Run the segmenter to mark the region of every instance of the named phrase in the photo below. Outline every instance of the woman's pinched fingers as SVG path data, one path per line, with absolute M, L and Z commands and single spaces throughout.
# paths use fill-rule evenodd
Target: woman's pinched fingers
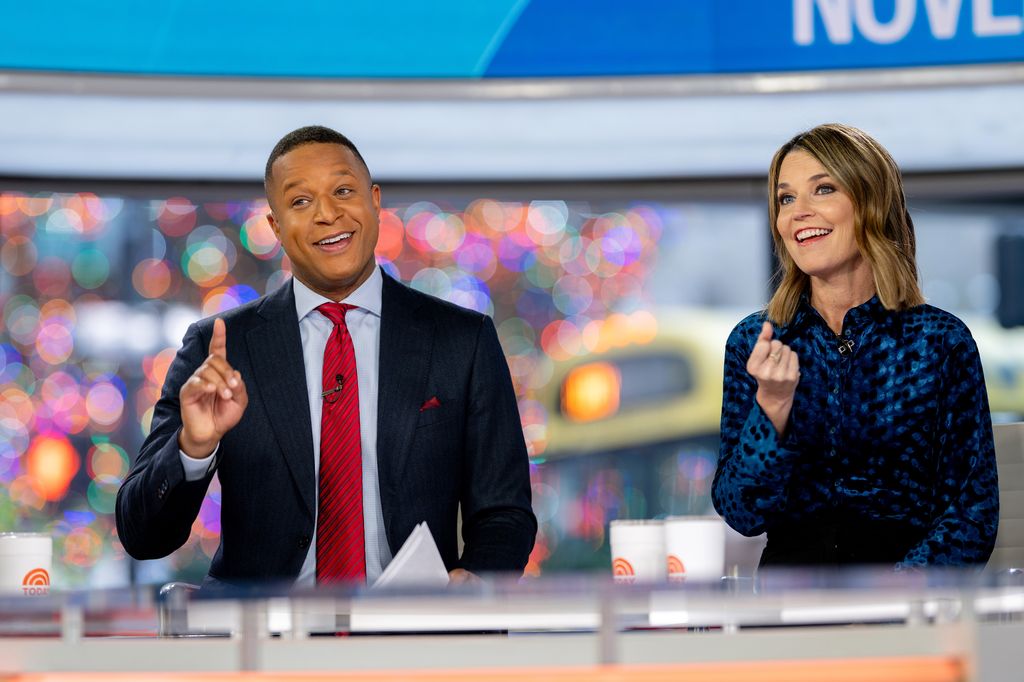
M 786 371 L 786 376 L 791 379 L 798 379 L 800 375 L 799 357 L 797 353 L 790 348 L 790 354 L 787 358 Z
M 757 368 L 766 361 L 770 352 L 771 348 L 773 330 L 771 324 L 767 321 L 763 323 L 761 331 L 755 342 L 747 361 L 747 369 L 749 373 L 754 374 Z

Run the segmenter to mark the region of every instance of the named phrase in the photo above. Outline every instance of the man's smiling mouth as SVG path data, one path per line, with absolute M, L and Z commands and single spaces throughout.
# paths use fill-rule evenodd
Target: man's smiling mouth
M 351 232 L 344 232 L 333 236 L 325 238 L 315 243 L 316 245 L 321 246 L 336 244 L 342 241 L 350 238 L 354 234 Z

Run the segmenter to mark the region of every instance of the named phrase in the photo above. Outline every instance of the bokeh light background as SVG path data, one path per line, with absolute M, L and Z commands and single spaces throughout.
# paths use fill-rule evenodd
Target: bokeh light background
M 164 562 L 130 562 L 117 541 L 112 513 L 115 493 L 147 431 L 166 371 L 188 323 L 247 302 L 284 283 L 291 268 L 266 220 L 264 200 L 204 204 L 182 197 L 144 200 L 83 194 L 26 194 L 1 193 L 3 311 L 0 352 L 0 528 L 45 531 L 55 535 L 57 584 L 73 586 L 202 577 L 219 537 L 219 485 L 214 481 L 187 545 Z M 535 394 L 550 378 L 550 362 L 607 347 L 618 328 L 656 325 L 650 283 L 665 236 L 665 220 L 685 220 L 685 211 L 640 203 L 611 210 L 560 201 L 506 202 L 481 199 L 451 206 L 413 201 L 382 210 L 378 259 L 387 271 L 418 289 L 494 316 L 513 376 L 532 459 L 538 510 L 545 529 L 530 567 L 533 573 L 558 563 L 575 568 L 595 563 L 578 554 L 578 544 L 591 554 L 602 548 L 605 524 L 629 504 L 645 507 L 629 474 L 608 462 L 567 474 L 544 464 L 546 411 Z M 710 451 L 678 461 L 678 468 L 704 492 L 713 466 Z M 575 500 L 562 500 L 567 486 Z M 571 552 L 558 552 L 559 541 Z
M 147 432 L 166 371 L 189 323 L 254 299 L 287 281 L 291 268 L 267 222 L 265 200 L 255 198 L 213 203 L 179 197 L 145 199 L 77 193 L 7 193 L 0 193 L 0 530 L 45 531 L 55 536 L 55 584 L 61 587 L 103 586 L 174 579 L 200 581 L 218 544 L 220 492 L 215 479 L 186 545 L 166 560 L 136 563 L 127 558 L 115 535 L 113 512 L 115 494 Z M 535 508 L 542 526 L 528 572 L 607 568 L 607 524 L 613 518 L 708 512 L 718 435 L 550 461 L 546 457 L 548 408 L 537 396 L 551 380 L 553 363 L 654 337 L 665 308 L 690 305 L 723 310 L 734 320 L 763 304 L 769 264 L 763 205 L 645 201 L 503 201 L 481 198 L 447 203 L 408 200 L 387 204 L 381 215 L 378 260 L 388 272 L 420 290 L 493 316 L 510 366 L 531 458 Z

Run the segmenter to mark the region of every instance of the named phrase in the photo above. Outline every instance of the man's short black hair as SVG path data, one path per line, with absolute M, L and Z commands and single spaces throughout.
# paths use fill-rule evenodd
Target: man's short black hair
M 348 148 L 366 169 L 368 177 L 370 177 L 368 166 L 360 153 L 352 141 L 344 135 L 328 127 L 317 125 L 312 125 L 299 128 L 287 134 L 279 140 L 271 152 L 266 164 L 264 177 L 265 189 L 269 192 L 269 185 L 272 174 L 272 166 L 277 159 L 298 147 L 308 144 L 318 143 L 337 144 Z M 372 185 L 372 177 L 370 181 Z

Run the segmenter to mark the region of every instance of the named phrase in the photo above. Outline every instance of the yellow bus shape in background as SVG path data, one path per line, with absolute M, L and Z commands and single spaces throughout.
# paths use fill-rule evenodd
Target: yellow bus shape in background
M 644 342 L 626 341 L 620 346 L 554 362 L 551 379 L 537 395 L 547 412 L 547 445 L 542 454 L 545 460 L 714 436 L 719 432 L 725 342 L 733 326 L 744 316 L 742 312 L 676 308 L 656 311 L 657 331 Z M 1005 329 L 989 318 L 965 319 L 978 345 L 984 367 L 993 421 L 1001 422 L 1024 419 L 1024 328 Z

